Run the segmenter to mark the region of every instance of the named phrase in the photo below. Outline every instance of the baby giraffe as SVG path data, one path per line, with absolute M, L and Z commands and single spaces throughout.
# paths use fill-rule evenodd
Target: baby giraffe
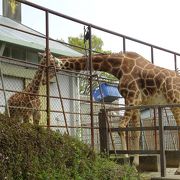
M 41 102 L 40 101 L 39 94 L 40 86 L 46 84 L 46 63 L 47 59 L 46 57 L 46 53 L 38 53 L 41 58 L 40 63 L 36 72 L 35 73 L 34 77 L 24 90 L 22 92 L 18 92 L 12 95 L 8 100 L 8 104 L 10 117 L 16 118 L 22 122 L 29 122 L 31 115 L 33 118 L 33 124 L 38 125 L 41 116 L 40 111 L 40 106 Z M 55 74 L 55 69 L 53 68 L 58 68 L 60 63 L 59 63 L 58 59 L 53 57 L 51 53 L 49 52 L 50 65 L 49 70 L 49 79 L 53 78 Z

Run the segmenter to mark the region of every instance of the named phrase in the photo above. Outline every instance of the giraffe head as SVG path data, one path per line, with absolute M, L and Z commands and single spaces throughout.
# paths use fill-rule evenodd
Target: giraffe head
M 62 56 L 58 57 L 59 59 L 60 65 L 59 63 L 60 69 L 67 70 L 71 70 L 80 71 L 85 70 L 86 67 L 87 69 L 88 63 L 88 58 L 84 56 L 80 57 L 74 57 Z
M 52 55 L 50 51 L 49 52 L 49 80 L 51 80 L 55 75 L 55 69 L 60 68 L 60 64 L 61 64 L 60 60 Z M 38 54 L 41 58 L 40 64 L 43 66 L 47 65 L 46 64 L 47 59 L 46 56 L 46 52 L 42 53 L 38 53 Z M 43 73 L 42 82 L 43 85 L 47 84 L 46 83 L 46 71 L 47 73 L 46 69 L 48 68 L 46 68 Z

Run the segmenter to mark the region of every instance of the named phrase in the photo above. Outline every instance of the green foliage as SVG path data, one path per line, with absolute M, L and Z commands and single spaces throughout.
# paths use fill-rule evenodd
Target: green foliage
M 84 35 L 82 34 L 80 34 L 79 37 L 68 37 L 68 43 L 72 45 L 78 46 L 84 48 L 85 48 L 84 39 Z M 103 52 L 102 47 L 103 45 L 103 41 L 101 40 L 102 39 L 94 35 L 92 35 L 92 50 L 94 51 Z M 84 49 L 75 48 L 75 50 L 82 52 L 84 55 Z M 86 46 L 87 50 L 89 48 L 89 44 L 87 43 L 86 42 Z
M 111 53 L 111 51 L 105 51 L 102 49 L 103 45 L 104 44 L 102 39 L 94 35 L 92 35 L 92 50 L 96 52 L 103 53 Z M 69 44 L 84 48 L 85 48 L 84 35 L 82 34 L 80 34 L 79 37 L 68 37 L 68 42 Z M 90 91 L 89 86 L 89 81 L 83 80 L 85 79 L 80 79 L 80 94 L 89 95 Z M 109 81 L 114 81 L 117 79 L 114 76 L 105 72 L 99 72 L 99 77 L 101 77 L 111 80 Z M 83 54 L 85 53 L 84 49 L 79 49 L 81 48 L 72 47 L 76 50 L 82 53 Z M 99 86 L 97 82 L 92 86 L 97 87 Z M 86 47 L 88 50 L 89 46 L 88 41 L 86 44 Z
M 73 179 L 78 180 L 82 180 L 86 179 L 91 180 L 105 180 L 111 179 L 115 180 L 118 179 L 129 178 L 133 176 L 138 177 L 137 173 L 133 169 L 128 167 L 128 170 L 114 162 L 110 161 L 106 158 L 101 158 L 90 148 L 86 145 L 76 139 L 66 135 L 60 135 L 59 133 L 49 130 L 43 128 L 38 126 L 34 126 L 28 123 L 18 124 L 16 120 L 8 118 L 0 114 L 0 179 L 13 179 L 18 180 L 25 179 L 52 180 L 56 179 L 60 180 L 62 179 L 71 180 Z

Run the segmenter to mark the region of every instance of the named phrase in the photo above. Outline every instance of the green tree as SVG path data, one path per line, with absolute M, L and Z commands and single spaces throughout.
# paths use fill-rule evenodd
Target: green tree
M 68 37 L 68 43 L 72 45 L 78 46 L 84 48 L 85 48 L 84 35 L 82 34 L 80 34 L 79 37 Z M 102 49 L 103 43 L 102 39 L 94 35 L 92 35 L 92 50 L 94 51 L 101 52 L 105 52 Z M 84 49 L 82 49 L 74 47 L 74 49 L 76 49 L 78 51 L 82 52 L 84 55 Z M 86 48 L 89 48 L 89 43 L 86 43 Z
M 111 51 L 104 51 L 102 48 L 103 44 L 104 44 L 102 39 L 94 35 L 92 35 L 92 50 L 96 52 L 103 53 L 111 53 Z M 72 45 L 80 47 L 85 48 L 84 35 L 82 34 L 80 34 L 79 37 L 68 37 L 68 43 Z M 89 85 L 89 81 L 87 79 L 83 78 L 81 78 L 80 81 L 80 94 L 89 94 L 90 90 Z M 105 78 L 111 81 L 115 81 L 117 79 L 114 76 L 105 72 L 98 72 L 98 76 L 104 78 Z M 85 52 L 85 50 L 80 48 L 74 47 L 72 48 L 82 53 L 83 55 Z M 93 87 L 97 87 L 100 85 L 98 85 L 99 83 L 98 82 L 94 82 L 93 85 Z M 86 46 L 87 50 L 89 48 L 89 44 L 87 40 Z

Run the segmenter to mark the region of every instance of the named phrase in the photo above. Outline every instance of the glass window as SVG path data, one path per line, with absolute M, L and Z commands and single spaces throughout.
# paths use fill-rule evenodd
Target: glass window
M 11 57 L 11 49 L 8 45 L 8 47 L 6 46 L 3 53 L 3 56 L 7 57 Z
M 39 62 L 38 57 L 38 53 L 35 51 L 28 49 L 27 50 L 27 61 L 35 63 L 38 63 Z
M 36 63 L 40 62 L 39 61 L 39 59 L 37 51 L 33 49 L 29 48 L 28 48 L 21 46 L 10 44 L 7 43 L 4 51 L 3 56 L 9 57 L 13 57 L 12 58 L 26 61 Z
M 23 60 L 26 60 L 26 49 L 19 46 L 12 46 L 12 58 Z

